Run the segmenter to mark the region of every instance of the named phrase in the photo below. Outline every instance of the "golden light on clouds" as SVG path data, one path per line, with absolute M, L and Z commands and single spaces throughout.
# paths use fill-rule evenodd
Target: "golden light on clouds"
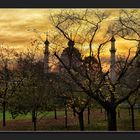
M 11 47 L 13 47 L 19 50 L 23 50 L 28 46 L 32 39 L 38 38 L 36 33 L 31 30 L 35 29 L 38 30 L 41 35 L 45 34 L 49 28 L 50 25 L 49 20 L 49 14 L 52 13 L 56 12 L 61 9 L 0 9 L 1 16 L 0 17 L 0 44 L 5 44 Z M 126 50 L 131 47 L 133 47 L 137 45 L 135 42 L 125 41 L 121 39 L 117 39 L 116 43 L 117 53 L 121 53 L 126 54 Z M 116 17 L 117 19 L 118 13 L 118 9 L 105 9 L 109 11 L 111 14 L 111 18 L 108 20 L 115 20 Z M 105 52 L 107 52 L 103 55 L 107 55 L 107 54 L 109 51 L 110 44 L 109 43 L 107 48 L 106 46 Z M 78 10 L 80 9 L 76 9 L 74 10 Z M 106 28 L 106 26 L 103 27 Z
M 0 12 L 1 13 L 0 20 L 0 43 L 8 44 L 8 45 L 20 48 L 22 49 L 27 44 L 31 41 L 30 40 L 36 37 L 36 34 L 31 31 L 31 29 L 37 29 L 41 31 L 41 32 L 46 31 L 47 25 L 47 10 L 37 9 L 1 9 Z

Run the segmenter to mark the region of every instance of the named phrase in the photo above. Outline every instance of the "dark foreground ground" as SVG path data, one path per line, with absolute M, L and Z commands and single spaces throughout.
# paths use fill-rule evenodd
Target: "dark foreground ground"
M 65 120 L 64 113 L 60 112 L 62 113 L 58 113 L 57 119 L 55 119 L 53 114 L 49 115 L 49 116 L 42 119 L 37 122 L 37 130 L 42 131 L 78 131 L 79 129 L 79 125 L 77 115 L 75 118 L 72 113 L 69 113 L 68 118 L 68 126 L 69 127 L 65 128 Z M 87 116 L 87 112 L 86 110 L 84 116 L 85 130 L 88 131 L 107 131 L 107 122 L 106 117 L 104 111 L 100 112 L 102 111 L 99 109 L 97 110 L 92 110 L 92 112 L 90 114 L 90 124 L 88 124 Z M 5 122 L 7 123 L 6 127 L 3 128 L 2 125 L 2 119 L 0 122 L 0 131 L 33 131 L 33 125 L 30 116 L 25 116 L 27 117 L 23 117 L 15 119 L 9 119 Z M 117 114 L 117 122 L 118 130 L 121 131 L 131 131 L 131 113 L 130 115 L 128 109 L 124 109 L 120 111 L 120 118 Z M 135 129 L 138 131 L 140 131 L 140 114 L 138 110 L 135 110 Z

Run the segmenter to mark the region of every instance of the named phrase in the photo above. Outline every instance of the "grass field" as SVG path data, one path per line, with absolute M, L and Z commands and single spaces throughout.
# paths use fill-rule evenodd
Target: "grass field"
M 30 120 L 32 117 L 30 113 L 26 114 L 28 115 L 23 115 L 21 114 L 17 116 L 14 120 Z M 54 111 L 51 111 L 43 113 L 46 115 L 44 116 L 48 118 L 49 117 L 53 117 L 54 115 Z M 6 120 L 13 120 L 11 114 L 8 112 L 6 112 Z M 64 115 L 64 111 L 57 111 L 57 116 L 63 116 Z M 0 112 L 0 121 L 2 121 L 2 112 Z M 42 116 L 42 115 L 43 114 L 39 115 Z
M 68 128 L 65 128 L 65 122 L 64 111 L 57 111 L 57 121 L 54 117 L 54 112 L 52 111 L 50 112 L 48 112 L 46 116 L 37 123 L 37 130 L 42 131 L 66 131 L 75 130 L 73 131 L 79 130 L 79 127 L 78 118 L 73 116 L 72 112 L 69 112 L 68 115 Z M 0 112 L 0 131 L 32 131 L 33 129 L 33 127 L 30 114 L 25 115 L 27 116 L 21 115 L 17 117 L 17 118 L 13 120 L 11 117 L 11 116 L 7 111 L 6 116 L 7 124 L 5 128 L 2 127 L 2 115 Z M 107 122 L 104 111 L 102 112 L 101 113 L 100 109 L 93 109 L 90 115 L 90 124 L 87 123 L 87 113 L 85 110 L 84 116 L 85 130 L 88 131 L 107 131 Z M 120 117 L 117 116 L 117 121 L 118 131 L 131 131 L 131 115 L 129 115 L 129 113 L 128 109 L 121 109 L 120 113 Z M 137 131 L 140 131 L 140 112 L 137 110 L 135 110 L 135 127 Z

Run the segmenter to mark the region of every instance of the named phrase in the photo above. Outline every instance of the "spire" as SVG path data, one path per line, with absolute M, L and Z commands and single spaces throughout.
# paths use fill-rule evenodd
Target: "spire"
M 115 51 L 116 53 L 115 42 L 116 41 L 113 34 L 112 37 L 110 41 L 111 41 L 111 47 L 110 51 L 111 55 L 110 58 L 110 77 L 112 82 L 114 82 L 116 78 L 115 66 L 116 60 L 116 58 Z
M 115 40 L 116 42 L 114 35 L 113 35 L 110 41 L 111 41 L 111 47 L 110 52 L 114 53 L 113 52 L 115 53 L 116 52 L 115 45 Z
M 68 42 L 68 46 L 70 47 L 74 47 L 75 44 L 74 41 L 70 40 Z
M 137 49 L 136 53 L 138 53 L 138 55 L 135 61 L 135 63 L 136 67 L 140 67 L 140 51 L 139 53 L 140 49 L 140 40 L 137 47 Z
M 140 40 L 137 47 L 137 51 L 139 51 L 140 49 Z
M 114 37 L 114 35 L 113 35 L 110 41 L 113 42 L 115 42 L 116 41 Z
M 45 44 L 44 57 L 44 73 L 48 73 L 49 69 L 49 45 L 48 36 L 46 34 L 46 39 L 44 43 Z
M 48 33 L 46 33 L 46 41 L 43 43 L 48 46 L 49 44 L 48 37 Z
M 49 42 L 46 38 L 46 41 L 44 43 L 47 47 L 49 44 Z

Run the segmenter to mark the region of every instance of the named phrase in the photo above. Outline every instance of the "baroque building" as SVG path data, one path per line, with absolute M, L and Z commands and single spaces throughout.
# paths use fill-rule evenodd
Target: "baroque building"
M 74 41 L 70 40 L 68 42 L 68 47 L 64 49 L 60 57 L 60 58 L 66 66 L 68 69 L 72 69 L 76 70 L 77 69 L 82 65 L 82 61 L 81 54 L 78 49 L 74 47 L 75 43 L 74 45 Z M 59 66 L 59 72 L 61 72 L 65 71 L 64 67 L 62 63 L 60 63 Z
M 97 59 L 93 56 L 88 56 L 83 59 L 82 58 L 80 51 L 76 48 L 75 48 L 74 44 L 75 45 L 74 41 L 70 40 L 69 40 L 67 45 L 68 45 L 62 52 L 61 56 L 60 57 L 61 61 L 62 59 L 63 64 L 60 62 L 58 67 L 59 67 L 57 72 L 59 73 L 60 72 L 64 72 L 65 70 L 64 66 L 62 65 L 64 65 L 69 69 L 74 69 L 76 71 L 84 64 L 86 66 L 90 64 L 91 64 L 92 68 L 96 69 L 96 71 L 99 67 L 98 68 L 98 63 Z M 45 43 L 44 41 L 45 46 L 44 55 L 44 73 L 50 73 L 49 64 L 49 53 L 50 55 L 49 48 L 49 41 L 46 39 Z
M 54 73 L 57 74 L 65 71 L 64 64 L 68 69 L 72 69 L 77 72 L 80 67 L 82 69 L 85 65 L 85 67 L 89 67 L 89 64 L 92 71 L 98 71 L 100 70 L 99 66 L 98 61 L 94 56 L 88 56 L 83 59 L 82 59 L 80 51 L 76 48 L 75 49 L 75 45 L 74 41 L 70 40 L 69 40 L 67 45 L 68 45 L 62 52 L 60 59 L 62 60 L 63 64 L 60 62 L 59 61 L 58 71 Z M 110 58 L 110 77 L 112 81 L 115 81 L 116 76 L 115 67 L 116 59 L 116 55 L 115 40 L 114 36 L 113 35 L 110 41 L 111 41 Z M 45 43 L 44 41 L 45 46 L 44 57 L 44 73 L 51 73 L 49 69 L 49 53 L 50 55 L 49 48 L 49 41 L 46 39 Z

